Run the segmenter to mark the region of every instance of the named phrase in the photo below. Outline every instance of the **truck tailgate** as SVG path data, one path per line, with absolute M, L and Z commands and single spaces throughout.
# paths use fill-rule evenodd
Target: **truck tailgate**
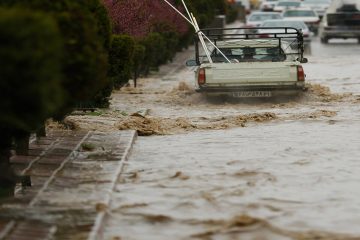
M 220 63 L 215 63 L 210 66 L 205 67 L 206 75 L 206 83 L 210 85 L 215 84 L 219 84 L 238 85 L 259 83 L 260 84 L 275 84 L 281 82 L 297 82 L 297 71 L 296 64 L 292 63 L 284 62 L 243 62 L 241 63 L 226 63 L 228 64 Z

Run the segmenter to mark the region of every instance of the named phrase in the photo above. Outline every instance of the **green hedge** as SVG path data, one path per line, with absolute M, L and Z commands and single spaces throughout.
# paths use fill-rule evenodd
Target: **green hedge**
M 126 84 L 131 77 L 132 63 L 134 48 L 135 43 L 133 38 L 127 35 L 114 35 L 113 38 L 111 48 L 109 54 L 109 64 L 110 62 L 109 76 L 113 83 L 115 88 L 119 88 Z
M 74 108 L 79 103 L 94 101 L 104 103 L 112 90 L 112 85 L 108 77 L 108 53 L 111 43 L 111 30 L 107 12 L 99 0 L 58 0 L 54 1 L 42 0 L 0 0 L 0 7 L 4 7 L 0 12 L 0 100 L 0 130 L 1 134 L 0 143 L 0 193 L 4 183 L 9 186 L 14 184 L 14 175 L 10 169 L 8 161 L 10 154 L 11 145 L 20 138 L 27 136 L 43 124 L 44 120 L 50 117 L 62 118 Z
M 34 131 L 44 120 L 54 114 L 62 103 L 63 97 L 63 93 L 61 83 L 62 77 L 61 60 L 62 62 L 63 45 L 61 41 L 61 36 L 55 20 L 50 16 L 33 11 L 28 10 L 14 9 L 0 9 L 0 74 L 1 78 L 0 85 L 0 131 L 1 135 L 0 140 L 0 196 L 12 194 L 15 180 L 15 176 L 10 168 L 9 163 L 10 151 L 14 138 L 21 136 L 26 132 Z
M 62 63 L 64 76 L 62 83 L 63 87 L 67 93 L 64 105 L 58 110 L 57 118 L 61 118 L 68 113 L 80 102 L 91 100 L 100 90 L 109 85 L 109 80 L 107 76 L 108 59 L 107 50 L 110 46 L 110 25 L 105 10 L 99 0 L 79 0 L 75 1 L 69 0 L 58 0 L 54 1 L 42 0 L 16 0 L 10 1 L 4 0 L 0 0 L 0 3 L 7 4 L 11 2 L 10 6 L 16 6 L 33 10 L 42 11 L 54 17 L 59 27 L 64 43 L 64 55 Z
M 39 123 L 39 121 L 46 119 L 51 114 L 55 112 L 61 103 L 63 92 L 61 86 L 62 74 L 61 70 L 62 48 L 61 36 L 56 23 L 52 17 L 39 13 L 26 10 L 14 9 L 15 10 L 4 9 L 0 9 L 0 74 L 1 78 L 0 85 L 0 96 L 2 100 L 0 102 L 0 126 L 6 126 L 11 129 L 15 128 L 29 131 L 34 129 Z

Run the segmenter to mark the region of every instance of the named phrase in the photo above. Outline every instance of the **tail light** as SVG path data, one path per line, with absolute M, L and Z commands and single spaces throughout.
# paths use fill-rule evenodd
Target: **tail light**
M 201 85 L 205 84 L 206 83 L 206 79 L 205 70 L 204 68 L 200 68 L 198 74 L 198 84 Z
M 244 26 L 247 28 L 253 28 L 257 26 L 252 24 L 248 24 Z
M 268 34 L 259 34 L 259 38 L 268 38 L 271 36 Z
M 305 74 L 302 66 L 297 66 L 297 73 L 298 81 L 305 81 Z

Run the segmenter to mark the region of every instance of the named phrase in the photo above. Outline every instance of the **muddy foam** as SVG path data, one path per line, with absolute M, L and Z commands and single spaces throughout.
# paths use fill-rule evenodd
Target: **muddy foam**
M 259 123 L 269 121 L 276 119 L 278 117 L 273 113 L 268 112 L 266 113 L 257 113 L 244 115 L 230 116 L 226 116 L 218 118 L 208 118 L 202 117 L 198 122 L 197 119 L 181 118 L 176 118 L 176 119 L 146 116 L 130 116 L 123 119 L 119 121 L 116 125 L 119 130 L 130 130 L 128 129 L 136 130 L 140 136 L 161 135 L 166 135 L 187 132 L 197 130 L 215 130 L 231 128 L 236 127 L 245 127 L 247 122 L 248 123 L 254 122 Z

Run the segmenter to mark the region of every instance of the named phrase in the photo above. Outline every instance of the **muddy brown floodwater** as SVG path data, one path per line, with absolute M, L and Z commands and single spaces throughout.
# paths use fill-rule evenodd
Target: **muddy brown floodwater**
M 183 67 L 191 52 L 191 48 L 177 55 L 174 62 L 164 66 L 148 78 L 140 79 L 139 88 L 126 87 L 114 93 L 110 110 L 97 112 L 90 115 L 71 116 L 66 120 L 73 128 L 96 129 L 104 131 L 112 131 L 126 129 L 137 129 L 140 135 L 136 142 L 127 166 L 120 179 L 113 197 L 105 230 L 105 239 L 281 239 L 360 239 L 360 160 L 360 72 L 359 67 L 360 45 L 351 40 L 338 40 L 324 46 L 314 37 L 309 63 L 304 66 L 309 90 L 299 98 L 252 102 L 220 100 L 211 102 L 193 90 L 193 69 Z

